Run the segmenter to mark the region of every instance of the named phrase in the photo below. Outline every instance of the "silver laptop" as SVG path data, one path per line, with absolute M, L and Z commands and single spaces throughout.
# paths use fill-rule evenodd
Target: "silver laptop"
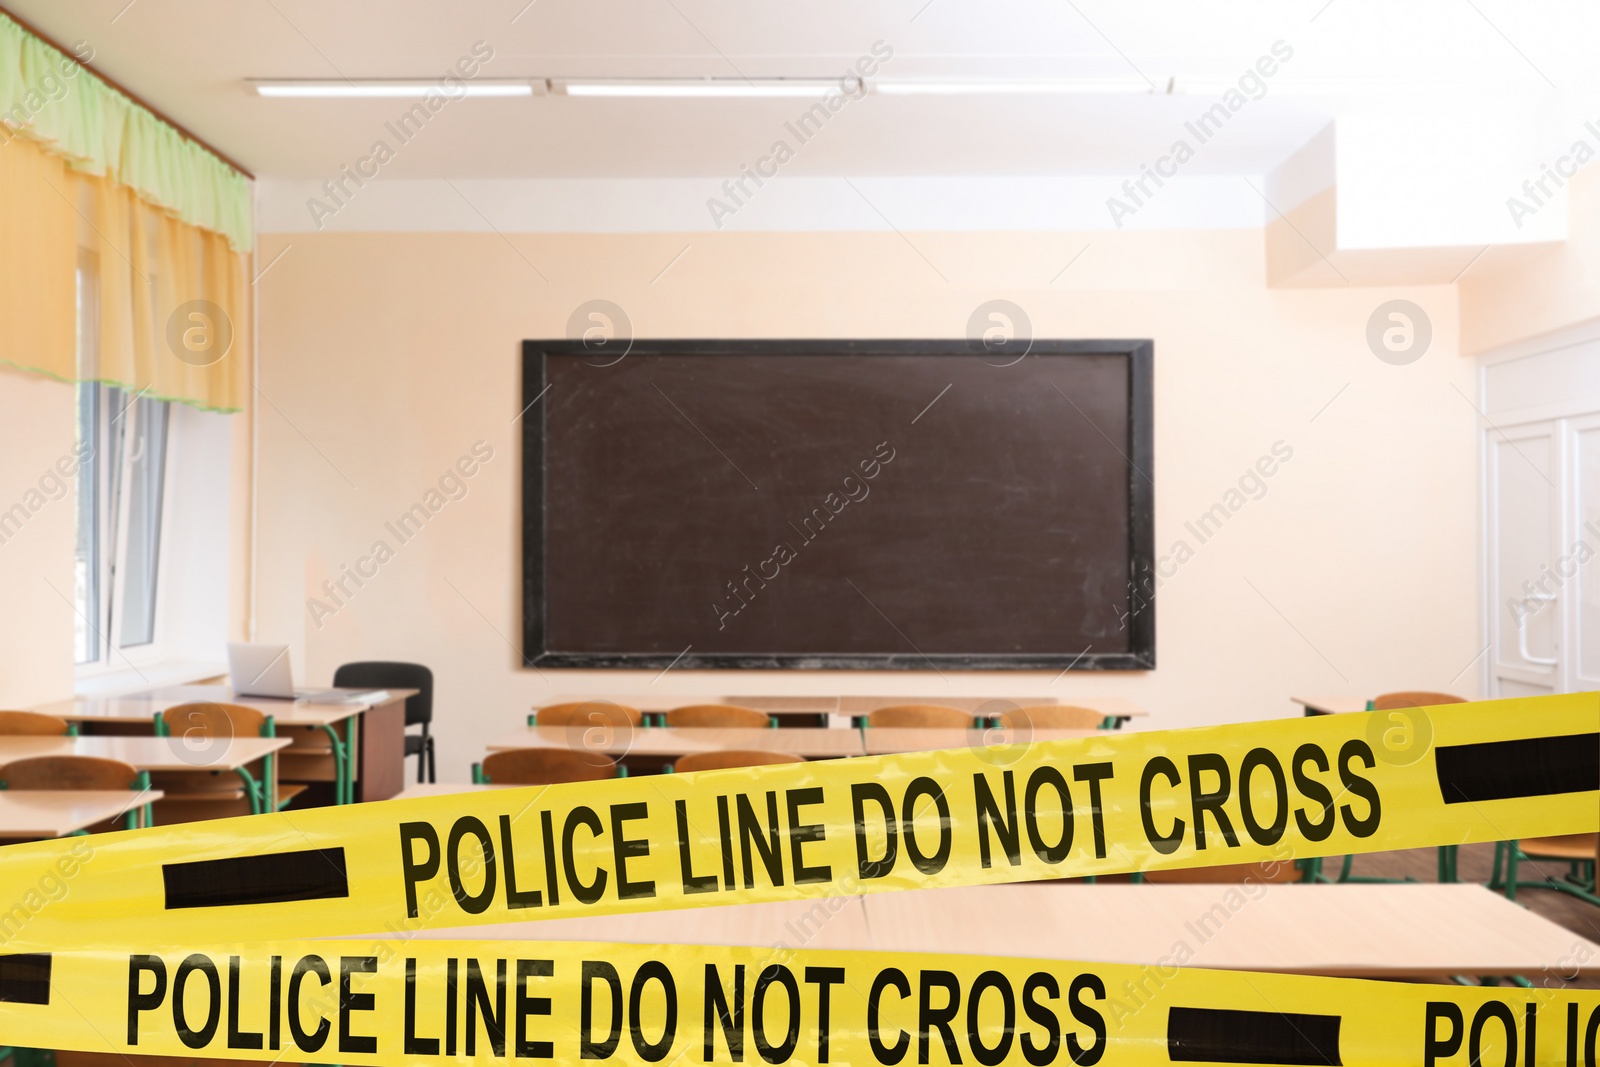
M 339 689 L 295 689 L 293 682 L 288 646 L 284 644 L 230 643 L 228 649 L 231 688 L 237 696 L 259 697 L 332 703 L 345 702 L 355 695 L 355 691 Z

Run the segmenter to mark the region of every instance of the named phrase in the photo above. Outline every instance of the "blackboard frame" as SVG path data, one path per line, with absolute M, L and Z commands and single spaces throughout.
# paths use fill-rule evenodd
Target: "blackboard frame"
M 1149 339 L 1032 340 L 1029 355 L 1120 355 L 1129 361 L 1129 411 L 1128 472 L 1130 588 L 1134 609 L 1128 617 L 1131 651 L 1124 653 L 942 654 L 791 654 L 661 653 L 571 652 L 545 648 L 545 405 L 539 402 L 546 388 L 546 357 L 593 354 L 581 340 L 524 340 L 521 402 L 523 667 L 586 669 L 767 669 L 923 671 L 934 670 L 1060 670 L 1134 671 L 1155 669 L 1155 612 L 1153 440 L 1153 341 Z M 973 344 L 964 340 L 845 340 L 839 339 L 635 340 L 626 348 L 626 355 L 670 356 L 676 354 L 748 356 L 796 355 L 910 355 L 974 357 Z

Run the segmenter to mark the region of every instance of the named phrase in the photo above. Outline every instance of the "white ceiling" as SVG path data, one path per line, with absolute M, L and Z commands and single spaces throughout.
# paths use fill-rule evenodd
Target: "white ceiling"
M 174 0 L 0 0 L 4 6 L 61 41 L 91 43 L 97 66 L 261 176 L 323 180 L 367 153 L 407 103 L 401 100 L 261 100 L 244 85 L 249 78 L 436 78 L 481 39 L 495 50 L 484 77 L 836 76 L 881 40 L 895 49 L 882 73 L 899 78 L 1146 78 L 1164 93 L 1035 97 L 870 97 L 850 105 L 796 154 L 785 175 L 1127 175 L 1162 153 L 1211 99 L 1183 93 L 1184 86 L 1233 81 L 1280 39 L 1295 56 L 1187 169 L 1188 174 L 1258 174 L 1268 170 L 1343 111 L 1427 96 L 1433 108 L 1515 100 L 1580 114 L 1600 75 L 1592 54 L 1600 33 L 1600 11 L 1592 4 L 1498 0 L 1239 0 L 1223 3 L 1110 0 L 722 0 Z M 384 178 L 727 177 L 765 152 L 809 102 L 794 100 L 581 99 L 549 97 L 453 101 L 383 169 Z

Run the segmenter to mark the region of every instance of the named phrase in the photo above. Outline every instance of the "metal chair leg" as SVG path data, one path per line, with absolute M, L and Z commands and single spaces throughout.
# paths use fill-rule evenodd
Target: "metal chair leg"
M 264 783 L 258 782 L 245 767 L 238 767 L 235 772 L 244 782 L 248 801 L 251 809 L 251 814 L 260 814 L 266 811 L 264 792 Z
M 335 796 L 334 803 L 338 805 L 346 803 L 347 781 L 349 777 L 349 768 L 350 752 L 345 742 L 331 724 L 318 724 L 318 728 L 329 737 L 335 765 Z M 355 718 L 353 715 L 347 722 L 353 723 Z

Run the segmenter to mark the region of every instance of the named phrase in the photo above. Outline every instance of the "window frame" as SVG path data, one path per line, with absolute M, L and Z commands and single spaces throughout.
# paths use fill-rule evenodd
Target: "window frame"
M 95 618 L 88 619 L 97 656 L 75 664 L 76 677 L 87 678 L 156 664 L 168 658 L 170 599 L 168 595 L 172 536 L 171 521 L 175 443 L 181 435 L 175 413 L 168 410 L 165 445 L 162 456 L 160 513 L 156 542 L 154 595 L 155 601 L 150 642 L 133 645 L 124 645 L 121 613 L 128 578 L 127 555 L 131 495 L 128 491 L 134 459 L 126 443 L 133 427 L 124 428 L 124 445 L 116 452 L 117 469 L 110 467 L 112 424 L 119 417 L 107 400 L 108 386 L 101 383 L 84 383 L 96 391 L 97 418 L 90 476 L 95 478 L 96 525 L 93 542 L 96 570 Z M 119 390 L 123 418 L 139 419 L 138 397 Z M 120 480 L 114 509 L 112 498 L 114 477 Z

